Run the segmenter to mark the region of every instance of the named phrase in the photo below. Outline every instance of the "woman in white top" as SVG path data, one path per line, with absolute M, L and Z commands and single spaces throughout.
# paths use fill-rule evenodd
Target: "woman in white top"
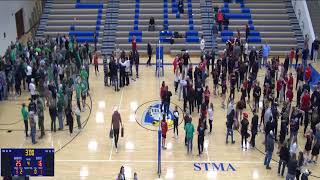
M 176 68 L 175 73 L 174 80 L 175 94 L 177 94 L 177 91 L 178 87 L 181 77 L 181 73 L 178 71 L 180 71 L 179 68 Z
M 204 51 L 205 47 L 205 41 L 202 35 L 200 42 L 200 48 L 202 52 Z
M 213 103 L 210 103 L 210 105 L 208 109 L 208 115 L 209 121 L 210 129 L 209 133 L 213 132 L 212 131 L 213 115 L 214 111 Z

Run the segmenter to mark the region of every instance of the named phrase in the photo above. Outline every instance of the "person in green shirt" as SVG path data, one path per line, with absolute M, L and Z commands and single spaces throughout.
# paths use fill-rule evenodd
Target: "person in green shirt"
M 187 144 L 187 151 L 188 155 L 190 153 L 192 153 L 192 149 L 193 143 L 192 143 L 194 131 L 194 126 L 191 121 L 187 123 L 184 128 L 186 132 Z
M 88 92 L 88 88 L 87 81 L 84 79 L 82 79 L 80 84 L 81 86 L 81 95 L 82 99 L 83 111 L 85 111 L 86 97 Z
M 21 112 L 23 119 L 25 127 L 25 134 L 27 138 L 28 136 L 28 116 L 29 118 L 28 110 L 24 102 L 22 105 Z

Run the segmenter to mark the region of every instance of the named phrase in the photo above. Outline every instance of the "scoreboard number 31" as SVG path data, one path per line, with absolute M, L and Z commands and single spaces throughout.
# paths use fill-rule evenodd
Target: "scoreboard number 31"
M 34 156 L 34 150 L 32 149 L 26 149 L 25 152 L 25 156 Z

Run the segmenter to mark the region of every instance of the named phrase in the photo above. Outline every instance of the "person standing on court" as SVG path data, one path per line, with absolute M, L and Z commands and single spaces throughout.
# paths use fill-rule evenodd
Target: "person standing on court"
M 280 177 L 280 169 L 281 171 L 281 176 L 283 177 L 284 172 L 285 168 L 286 167 L 290 157 L 290 153 L 288 147 L 288 145 L 286 143 L 285 141 L 280 150 L 280 154 L 279 155 L 280 159 L 278 165 L 278 174 Z M 282 165 L 282 170 L 281 168 Z
M 292 155 L 287 165 L 288 170 L 287 173 L 286 180 L 294 180 L 296 176 L 296 172 L 298 167 L 298 161 L 296 159 L 296 154 L 292 154 Z
M 198 135 L 198 149 L 199 155 L 200 157 L 203 152 L 204 144 L 204 139 L 206 127 L 205 124 L 205 119 L 201 118 L 198 125 L 197 129 Z
M 73 132 L 73 122 L 74 122 L 72 109 L 70 104 L 69 104 L 66 109 L 65 112 L 66 110 L 66 115 L 67 123 L 69 127 L 69 131 L 70 135 L 70 137 Z M 79 110 L 79 107 L 75 107 L 78 108 Z
M 271 158 L 272 160 L 272 156 L 274 149 L 274 137 L 272 129 L 269 134 L 267 136 L 266 143 L 265 141 L 266 147 L 266 153 L 265 157 L 264 164 L 266 167 L 266 169 L 271 169 L 270 164 Z
M 152 47 L 150 42 L 148 42 L 147 46 L 148 60 L 146 65 L 149 66 L 147 65 L 151 66 L 151 62 L 152 52 L 152 50 L 153 52 Z
M 318 54 L 320 42 L 319 43 L 318 37 L 315 37 L 315 40 L 313 42 L 313 61 L 316 62 L 318 58 Z
M 175 110 L 173 111 L 174 119 L 173 126 L 174 124 L 174 136 L 172 137 L 177 138 L 178 138 L 178 131 L 179 119 L 179 115 L 178 106 L 175 106 Z
M 56 96 L 53 95 L 55 94 L 51 91 L 49 95 L 49 101 L 48 99 L 49 108 L 49 112 L 51 119 L 51 133 L 52 131 L 56 132 L 56 125 L 57 109 L 57 103 Z
M 32 144 L 36 144 L 37 143 L 35 139 L 36 135 L 36 123 L 35 116 L 35 112 L 31 111 L 30 113 L 29 111 L 29 121 L 31 130 L 31 134 Z
M 40 139 L 45 135 L 44 122 L 44 106 L 45 106 L 43 101 L 42 98 L 43 97 L 39 97 L 38 99 L 37 97 L 37 108 L 38 120 L 39 120 L 38 122 L 39 128 L 41 132 Z
M 26 106 L 24 102 L 22 105 L 21 112 L 23 119 L 25 127 L 25 134 L 27 138 L 28 136 L 28 120 L 29 116 L 27 107 Z
M 245 150 L 247 149 L 247 145 L 248 129 L 249 123 L 248 119 L 248 115 L 245 111 L 245 113 L 243 113 L 243 119 L 241 121 L 241 145 L 242 149 L 244 146 L 245 149 Z M 243 147 L 243 142 L 244 144 L 244 145 Z
M 266 41 L 265 44 L 263 46 L 262 52 L 263 58 L 262 56 L 263 60 L 262 58 L 263 62 L 262 60 L 262 65 L 265 65 L 267 62 L 269 54 L 271 49 L 269 45 L 268 45 Z
M 259 119 L 257 114 L 255 111 L 254 114 L 252 118 L 251 125 L 251 138 L 250 143 L 253 148 L 255 147 L 255 138 L 258 132 L 258 120 L 259 122 L 258 118 Z
M 165 151 L 166 147 L 166 136 L 168 129 L 168 125 L 166 121 L 166 116 L 167 115 L 163 114 L 163 117 L 161 121 L 161 126 L 162 142 L 162 147 Z
M 116 108 L 112 116 L 111 127 L 112 130 L 113 128 L 114 137 L 114 141 L 116 149 L 116 152 L 118 152 L 118 141 L 119 137 L 120 125 L 120 123 L 122 128 L 123 126 L 120 114 L 118 111 L 118 109 Z
M 164 114 L 168 116 L 170 107 L 170 103 L 172 94 L 171 91 L 170 92 L 167 85 L 165 88 L 165 97 L 164 102 L 165 100 L 165 105 L 164 109 L 165 108 L 164 112 L 166 113 Z
M 208 113 L 209 123 L 209 131 L 210 129 L 209 133 L 212 133 L 212 128 L 213 118 L 214 110 L 213 103 L 210 103 L 210 105 L 208 109 Z
M 233 139 L 233 127 L 234 121 L 235 111 L 232 103 L 234 102 L 232 101 L 231 101 L 228 108 L 227 120 L 226 124 L 227 128 L 226 139 L 226 144 L 228 144 L 228 137 L 230 134 L 231 138 L 231 143 L 233 144 L 236 142 Z
M 139 78 L 139 54 L 137 50 L 133 52 L 133 60 L 135 65 L 136 71 L 136 78 Z
M 192 123 L 191 118 L 189 122 L 188 121 L 184 128 L 186 132 L 187 146 L 187 152 L 188 154 L 192 153 L 192 149 L 193 143 L 192 144 L 193 139 L 194 129 L 194 125 Z
M 137 49 L 137 45 L 136 36 L 133 36 L 132 39 L 132 52 L 136 51 Z
M 192 118 L 190 117 L 188 112 L 186 112 L 184 118 L 184 129 L 186 125 L 192 121 Z M 185 146 L 187 146 L 187 134 L 185 131 Z

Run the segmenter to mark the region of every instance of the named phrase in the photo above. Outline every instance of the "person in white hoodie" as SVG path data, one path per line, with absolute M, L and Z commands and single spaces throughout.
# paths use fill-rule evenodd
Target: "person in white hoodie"
M 130 61 L 128 57 L 127 57 L 125 61 L 124 62 L 120 61 L 120 64 L 123 66 L 125 66 L 125 77 L 126 83 L 125 83 L 127 87 L 129 85 L 129 81 L 130 67 Z
M 243 59 L 245 62 L 249 51 L 248 43 L 246 41 L 244 45 L 244 49 L 243 58 L 245 59 Z
M 201 52 L 204 52 L 205 46 L 205 41 L 202 35 L 200 42 L 200 46 Z

